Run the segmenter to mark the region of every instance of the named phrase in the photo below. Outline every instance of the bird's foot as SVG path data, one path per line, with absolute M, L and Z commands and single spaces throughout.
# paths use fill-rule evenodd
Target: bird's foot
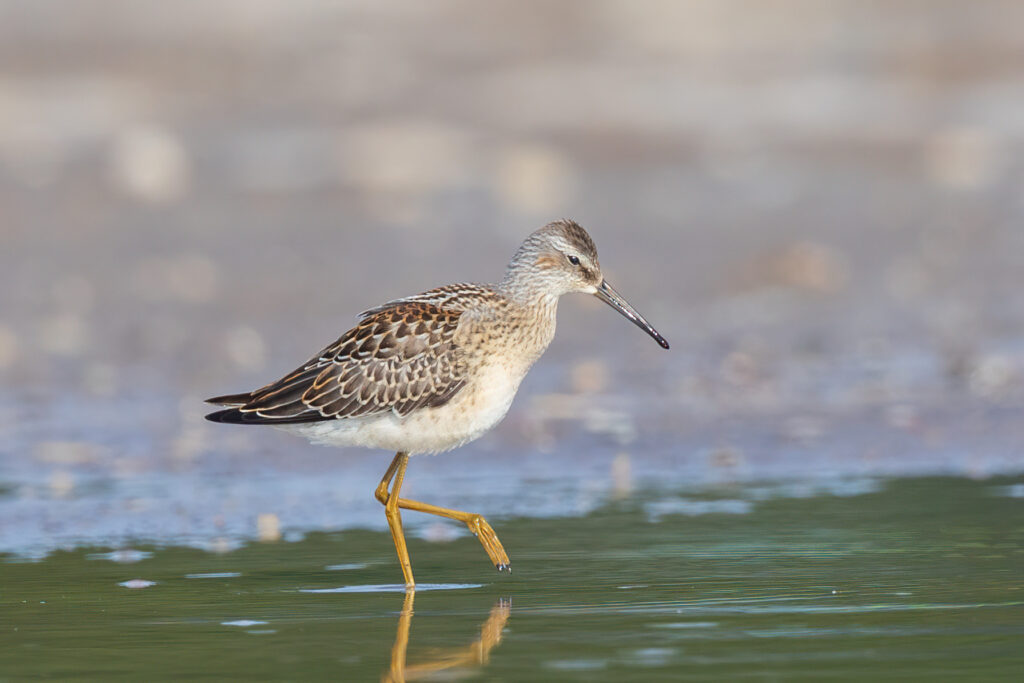
M 468 527 L 480 541 L 492 562 L 499 571 L 507 571 L 511 574 L 510 560 L 507 554 L 493 529 L 483 516 L 475 514 L 466 522 Z

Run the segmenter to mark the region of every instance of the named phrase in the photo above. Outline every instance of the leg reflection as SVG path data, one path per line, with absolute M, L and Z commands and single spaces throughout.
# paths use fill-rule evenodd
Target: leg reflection
M 399 683 L 414 680 L 436 672 L 465 667 L 479 668 L 487 664 L 490 651 L 500 643 L 505 625 L 510 615 L 511 604 L 509 599 L 499 599 L 492 609 L 486 621 L 482 624 L 480 636 L 477 640 L 466 646 L 450 648 L 437 653 L 426 662 L 411 664 L 407 664 L 407 650 L 413 613 L 415 591 L 407 591 L 399 621 L 394 645 L 392 649 L 390 668 L 382 677 L 382 681 Z

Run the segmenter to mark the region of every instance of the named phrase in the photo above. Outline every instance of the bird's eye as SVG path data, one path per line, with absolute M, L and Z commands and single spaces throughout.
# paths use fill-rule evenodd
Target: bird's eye
M 580 264 L 580 260 L 577 256 L 573 255 L 568 255 L 567 258 L 570 263 L 575 266 L 579 266 Z

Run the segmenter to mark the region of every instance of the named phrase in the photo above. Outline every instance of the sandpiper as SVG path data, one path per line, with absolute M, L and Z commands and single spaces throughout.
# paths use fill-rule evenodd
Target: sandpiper
M 220 423 L 274 425 L 304 436 L 315 443 L 388 449 L 397 452 L 376 489 L 375 497 L 383 504 L 407 588 L 415 585 L 401 522 L 400 509 L 424 512 L 464 522 L 477 537 L 499 571 L 510 570 L 509 558 L 491 526 L 482 516 L 399 497 L 410 455 L 443 452 L 478 438 L 504 418 L 524 376 L 550 343 L 555 332 L 558 297 L 572 291 L 590 294 L 604 301 L 668 349 L 670 344 L 610 286 L 602 275 L 594 242 L 585 230 L 572 220 L 559 220 L 532 233 L 516 251 L 501 282 L 491 285 L 453 284 L 389 302 L 361 313 L 359 323 L 292 373 L 252 392 L 210 398 L 208 403 L 233 406 L 205 416 Z

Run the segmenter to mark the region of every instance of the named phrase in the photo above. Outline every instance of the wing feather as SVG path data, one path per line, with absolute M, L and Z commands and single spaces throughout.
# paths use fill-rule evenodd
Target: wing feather
M 467 369 L 463 351 L 454 341 L 462 309 L 444 307 L 429 300 L 413 298 L 394 302 L 365 313 L 358 324 L 304 365 L 279 380 L 250 393 L 227 397 L 235 407 L 207 415 L 208 419 L 221 422 L 276 424 L 307 422 L 363 416 L 388 411 L 403 417 L 421 407 L 438 407 L 450 401 L 465 384 Z

